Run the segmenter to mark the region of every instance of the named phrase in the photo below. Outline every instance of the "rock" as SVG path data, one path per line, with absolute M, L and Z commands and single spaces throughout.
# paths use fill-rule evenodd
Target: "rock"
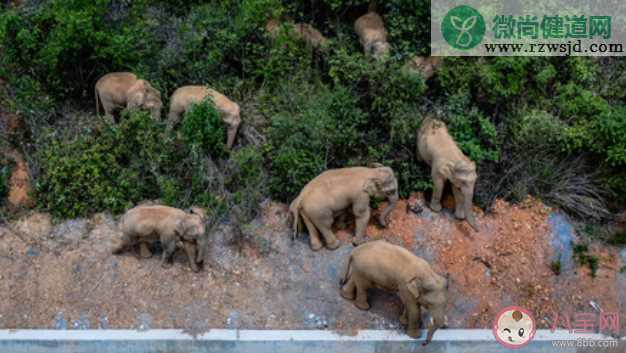
M 89 315 L 86 313 L 81 313 L 78 320 L 76 320 L 72 321 L 72 326 L 71 324 L 72 329 L 83 330 L 87 330 L 90 328 L 90 324 Z
M 54 324 L 54 328 L 57 330 L 66 330 L 67 328 L 67 322 L 64 316 L 64 314 L 63 312 L 59 312 L 55 315 Z

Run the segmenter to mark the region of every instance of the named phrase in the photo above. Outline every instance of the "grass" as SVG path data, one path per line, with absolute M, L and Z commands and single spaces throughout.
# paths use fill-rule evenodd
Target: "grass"
M 598 257 L 593 255 L 589 254 L 589 249 L 588 245 L 583 243 L 574 244 L 573 249 L 574 258 L 577 264 L 581 266 L 586 266 L 590 269 L 592 277 L 596 277 L 597 269 L 598 269 L 599 261 Z
M 554 274 L 558 276 L 559 275 L 561 274 L 562 263 L 561 262 L 561 255 L 558 256 L 560 257 L 556 260 L 552 261 L 550 267 Z

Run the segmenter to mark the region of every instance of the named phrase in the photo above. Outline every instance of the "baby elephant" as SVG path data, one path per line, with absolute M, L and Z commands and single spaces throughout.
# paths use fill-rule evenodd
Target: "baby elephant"
M 429 343 L 432 339 L 434 332 L 445 324 L 445 310 L 447 303 L 447 280 L 432 270 L 428 263 L 405 249 L 382 240 L 365 243 L 354 249 L 348 261 L 342 280 L 340 293 L 343 298 L 354 301 L 355 306 L 365 311 L 370 308 L 367 299 L 367 290 L 372 287 L 398 292 L 405 307 L 399 321 L 404 325 L 408 325 L 407 333 L 410 337 L 419 338 L 421 326 L 421 307 L 427 308 L 432 318 L 425 343 Z
M 127 211 L 121 219 L 119 227 L 123 234 L 118 244 L 113 249 L 113 254 L 118 254 L 128 247 L 140 243 L 141 256 L 146 258 L 151 256 L 148 244 L 156 240 L 160 241 L 163 249 L 162 260 L 162 267 L 171 267 L 171 257 L 178 248 L 184 248 L 188 256 L 191 268 L 195 272 L 199 271 L 198 263 L 204 260 L 205 253 L 208 239 L 205 233 L 205 213 L 201 208 L 193 207 L 187 212 L 179 209 L 166 206 L 138 206 Z
M 477 176 L 475 163 L 463 154 L 449 133 L 445 125 L 442 121 L 426 117 L 422 123 L 417 138 L 418 154 L 425 162 L 431 166 L 431 174 L 433 182 L 433 190 L 430 207 L 434 212 L 438 212 L 442 209 L 440 201 L 446 180 L 451 181 L 455 202 L 455 216 L 459 219 L 466 219 L 475 231 L 479 231 L 472 209 L 472 200 Z
M 369 11 L 368 13 L 362 16 L 355 21 L 354 25 L 355 33 L 359 36 L 360 42 L 364 49 L 365 55 L 370 55 L 377 59 L 382 58 L 389 54 L 390 46 L 387 40 L 387 32 L 385 29 L 383 20 L 380 15 L 373 11 Z
M 212 89 L 202 86 L 184 86 L 177 89 L 172 95 L 170 99 L 170 108 L 168 118 L 168 124 L 172 127 L 180 121 L 182 115 L 190 108 L 192 104 L 197 104 L 207 97 L 211 97 L 215 105 L 215 107 L 221 115 L 222 119 L 227 126 L 227 148 L 231 149 L 234 143 L 237 131 L 241 123 L 240 112 L 240 108 L 238 104 L 232 101 L 222 94 Z
M 370 197 L 386 198 L 390 203 L 380 215 L 379 222 L 382 226 L 386 226 L 386 219 L 395 206 L 398 200 L 398 183 L 392 169 L 376 163 L 373 168 L 359 167 L 344 168 L 325 171 L 307 184 L 296 199 L 290 204 L 290 211 L 293 217 L 294 237 L 298 230 L 300 216 L 309 232 L 310 246 L 315 251 L 322 248 L 319 233 L 323 235 L 327 248 L 332 249 L 339 247 L 340 243 L 332 231 L 331 227 L 335 218 L 349 210 L 355 217 L 355 243 L 362 242 L 370 217 Z
M 109 120 L 114 121 L 113 113 L 117 109 L 127 108 L 130 110 L 134 110 L 142 108 L 150 111 L 152 118 L 158 120 L 160 117 L 162 105 L 160 92 L 151 85 L 146 80 L 138 79 L 135 74 L 128 72 L 113 72 L 105 75 L 98 80 L 95 86 L 96 111 L 98 115 L 101 103 L 106 116 Z

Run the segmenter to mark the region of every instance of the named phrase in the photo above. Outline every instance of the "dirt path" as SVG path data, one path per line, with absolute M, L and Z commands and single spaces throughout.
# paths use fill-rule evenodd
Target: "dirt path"
M 290 239 L 285 205 L 273 204 L 264 208 L 264 214 L 253 227 L 255 235 L 240 242 L 233 241 L 229 225 L 223 225 L 212 238 L 211 251 L 214 262 L 211 268 L 199 273 L 190 272 L 183 253 L 177 254 L 173 268 L 161 269 L 157 255 L 146 261 L 131 252 L 118 256 L 109 255 L 111 240 L 118 235 L 112 217 L 103 214 L 53 225 L 48 215 L 35 213 L 10 225 L 26 235 L 23 242 L 9 227 L 0 227 L 0 328 L 184 328 L 193 333 L 211 328 L 322 329 L 398 329 L 399 298 L 391 294 L 376 292 L 371 295 L 372 310 L 364 313 L 338 295 L 339 276 L 352 247 L 349 243 L 350 229 L 337 232 L 344 244 L 339 250 L 314 252 L 309 249 L 304 233 L 293 244 Z M 401 201 L 392 214 L 389 229 L 380 229 L 372 224 L 367 231 L 371 238 L 383 237 L 392 242 L 403 245 L 433 263 L 438 272 L 450 275 L 449 323 L 451 327 L 488 328 L 498 310 L 505 305 L 521 305 L 534 313 L 540 327 L 549 327 L 553 312 L 592 312 L 591 300 L 604 311 L 626 313 L 626 276 L 619 271 L 623 263 L 618 249 L 593 245 L 591 252 L 601 259 L 596 278 L 569 260 L 567 241 L 572 235 L 564 218 L 534 200 L 514 206 L 498 201 L 493 215 L 479 216 L 480 232 L 473 232 L 468 225 L 455 221 L 448 211 L 436 215 L 425 207 L 419 216 L 406 211 L 406 202 L 424 204 L 421 195 L 415 195 L 407 201 Z M 557 277 L 551 269 L 551 263 L 561 255 L 562 273 Z

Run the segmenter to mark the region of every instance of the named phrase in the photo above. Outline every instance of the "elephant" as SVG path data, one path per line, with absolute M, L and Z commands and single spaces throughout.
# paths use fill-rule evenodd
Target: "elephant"
M 290 27 L 288 28 L 296 34 L 296 37 L 302 40 L 315 49 L 325 50 L 328 45 L 328 39 L 318 30 L 311 25 L 306 23 L 294 23 L 290 21 L 285 23 Z M 281 24 L 276 20 L 272 20 L 267 21 L 265 28 L 271 38 L 275 39 L 279 32 Z
M 168 118 L 168 124 L 171 128 L 180 121 L 182 115 L 194 104 L 200 103 L 204 99 L 208 97 L 212 99 L 224 122 L 227 126 L 227 148 L 231 149 L 234 143 L 237 132 L 241 122 L 239 105 L 228 98 L 219 92 L 205 86 L 193 85 L 179 87 L 172 95 L 170 99 L 170 108 Z
M 128 247 L 139 243 L 141 257 L 148 258 L 152 256 L 148 244 L 155 240 L 159 240 L 163 248 L 161 264 L 165 268 L 170 267 L 172 254 L 179 248 L 183 248 L 186 252 L 193 272 L 199 271 L 198 264 L 205 259 L 208 240 L 205 230 L 206 215 L 203 209 L 196 207 L 192 207 L 188 211 L 166 206 L 155 205 L 153 206 L 137 206 L 127 211 L 121 219 L 119 227 L 122 232 L 121 240 L 113 248 L 113 253 L 118 254 Z
M 161 115 L 162 104 L 160 92 L 156 89 L 147 81 L 142 79 L 138 79 L 135 74 L 128 72 L 113 72 L 103 76 L 96 82 L 95 87 L 96 113 L 100 115 L 100 104 L 102 104 L 106 117 L 113 122 L 114 120 L 113 114 L 116 109 L 126 108 L 130 110 L 137 110 L 142 108 L 150 111 L 153 119 L 159 120 Z
M 425 81 L 431 78 L 443 63 L 443 57 L 432 56 L 426 57 L 417 56 L 412 58 L 406 62 L 403 68 L 408 71 L 418 72 L 423 77 Z
M 431 167 L 431 175 L 433 182 L 433 192 L 429 208 L 438 213 L 441 209 L 441 198 L 446 180 L 451 181 L 455 202 L 455 216 L 459 219 L 466 219 L 475 231 L 479 230 L 472 209 L 472 202 L 477 176 L 475 163 L 462 153 L 448 131 L 444 122 L 428 117 L 423 120 L 417 135 L 418 156 Z
M 355 33 L 359 36 L 360 42 L 364 49 L 365 55 L 370 55 L 376 59 L 380 59 L 388 56 L 390 49 L 390 45 L 387 39 L 387 32 L 385 29 L 383 19 L 375 12 L 370 10 L 368 13 L 360 17 L 355 21 L 354 25 Z
M 321 231 L 328 249 L 335 249 L 341 245 L 331 229 L 335 217 L 348 210 L 354 215 L 356 227 L 354 244 L 362 243 L 370 217 L 370 197 L 388 198 L 389 203 L 379 217 L 379 223 L 383 226 L 387 226 L 387 217 L 396 205 L 399 198 L 398 193 L 398 183 L 392 169 L 379 164 L 375 164 L 370 167 L 353 167 L 327 170 L 306 184 L 298 196 L 291 204 L 289 209 L 292 216 L 294 238 L 298 231 L 299 219 L 301 217 L 309 233 L 310 246 L 315 251 L 321 249 L 322 245 L 319 235 Z
M 400 323 L 408 326 L 407 333 L 410 337 L 419 338 L 421 326 L 421 307 L 425 308 L 430 314 L 432 318 L 428 328 L 427 338 L 424 344 L 428 344 L 437 329 L 445 326 L 446 320 L 445 312 L 447 303 L 448 282 L 446 278 L 436 273 L 426 261 L 402 247 L 391 244 L 383 240 L 379 240 L 366 243 L 355 248 L 350 256 L 341 279 L 340 295 L 347 300 L 354 301 L 355 307 L 367 311 L 370 307 L 367 300 L 367 290 L 372 287 L 398 293 L 404 306 L 403 312 L 400 317 Z

